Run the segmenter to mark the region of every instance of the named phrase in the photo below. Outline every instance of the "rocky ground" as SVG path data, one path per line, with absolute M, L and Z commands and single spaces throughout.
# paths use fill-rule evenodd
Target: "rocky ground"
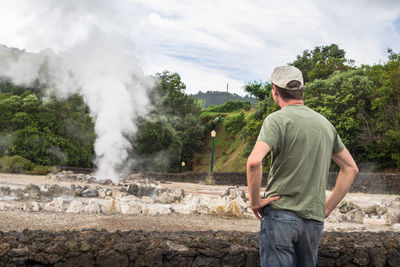
M 90 175 L 82 175 L 65 172 L 55 175 L 43 176 L 0 174 L 0 230 L 5 231 L 29 229 L 56 230 L 78 230 L 86 228 L 106 229 L 110 231 L 122 230 L 199 231 L 203 230 L 257 232 L 260 226 L 248 206 L 246 187 L 237 187 L 184 183 L 175 183 L 150 181 L 140 175 L 129 177 L 116 184 L 109 180 L 98 182 Z M 393 195 L 350 193 L 325 223 L 325 231 L 400 231 L 400 197 Z

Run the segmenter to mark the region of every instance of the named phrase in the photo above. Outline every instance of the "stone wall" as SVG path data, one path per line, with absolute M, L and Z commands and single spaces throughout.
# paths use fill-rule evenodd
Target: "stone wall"
M 187 172 L 182 174 L 145 172 L 145 177 L 157 180 L 173 181 L 178 182 L 192 182 L 196 183 L 203 182 L 213 182 L 218 185 L 247 185 L 246 178 L 246 173 L 232 172 L 215 172 L 211 175 L 211 173 L 199 173 Z M 359 173 L 354 182 L 350 190 L 352 192 L 358 192 L 378 194 L 400 194 L 400 174 L 370 173 Z M 329 173 L 327 187 L 330 190 L 334 188 L 338 173 Z M 263 173 L 262 183 L 264 187 L 268 178 L 268 173 Z M 214 178 L 210 181 L 210 177 Z
M 115 232 L 111 233 L 104 230 L 90 230 L 54 232 L 25 230 L 21 232 L 0 232 L 0 266 L 129 266 L 259 266 L 258 245 L 258 233 L 230 232 L 216 232 L 212 231 L 198 232 L 149 232 L 141 231 Z M 318 266 L 399 266 L 400 260 L 400 233 L 390 232 L 372 233 L 368 232 L 348 233 L 324 232 L 319 248 Z

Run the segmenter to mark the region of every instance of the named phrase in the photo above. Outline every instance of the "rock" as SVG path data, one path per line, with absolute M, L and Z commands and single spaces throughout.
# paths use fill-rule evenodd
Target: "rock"
M 67 176 L 72 176 L 75 174 L 71 171 L 62 171 L 62 175 Z
M 65 211 L 71 213 L 76 213 L 83 212 L 85 210 L 82 202 L 75 200 L 73 200 L 70 204 L 67 210 Z
M 8 253 L 11 247 L 8 243 L 0 243 L 0 257 L 1 257 Z
M 101 213 L 109 214 L 117 211 L 118 210 L 116 201 L 114 199 L 110 199 L 108 200 L 101 200 L 100 199 L 99 204 L 101 211 Z
M 63 206 L 64 202 L 65 201 L 61 198 L 54 198 L 53 201 L 45 205 L 43 209 L 47 211 L 56 212 L 63 212 L 64 210 Z
M 0 196 L 9 196 L 10 194 L 10 187 L 6 186 L 1 186 L 0 189 Z
M 73 196 L 75 195 L 75 191 L 71 189 L 73 188 L 72 187 L 62 186 L 61 189 L 61 195 L 66 196 Z
M 396 223 L 392 225 L 391 224 L 390 230 L 393 231 L 400 232 L 400 223 Z
M 363 224 L 363 219 L 364 215 L 362 211 L 357 209 L 354 209 L 345 214 L 342 214 L 339 220 L 342 222 L 346 222 L 353 223 Z
M 97 190 L 98 194 L 98 197 L 103 198 L 105 198 L 107 190 L 106 192 L 106 189 L 102 188 L 101 188 Z
M 233 201 L 229 202 L 226 210 L 229 215 L 238 216 L 236 217 L 241 217 L 243 216 L 243 212 L 242 211 L 238 205 L 236 201 Z
M 399 266 L 400 258 L 400 253 L 395 249 L 393 249 L 387 253 L 387 265 L 391 267 L 397 267 Z
M 226 192 L 224 196 L 231 196 L 233 200 L 235 198 L 239 195 L 235 187 L 229 187 Z
M 242 189 L 240 195 L 244 200 L 247 199 L 246 194 L 247 193 L 243 190 Z
M 22 257 L 27 256 L 29 255 L 29 251 L 28 247 L 24 246 L 24 247 L 13 248 L 8 252 L 11 254 L 18 257 Z
M 249 204 L 245 202 L 241 196 L 239 196 L 234 199 L 234 200 L 242 211 L 247 209 L 249 206 Z
M 61 196 L 62 192 L 61 187 L 59 185 L 55 184 L 51 185 L 48 189 L 47 196 L 53 197 L 57 197 Z
M 79 196 L 80 195 L 82 197 L 97 197 L 98 195 L 98 191 L 94 189 L 90 188 L 92 187 L 88 187 L 84 189 L 80 192 Z
M 376 214 L 376 209 L 378 205 L 373 205 L 371 206 L 366 207 L 368 208 L 363 209 L 363 212 L 367 215 Z
M 388 208 L 383 206 L 379 206 L 377 207 L 376 208 L 376 212 L 378 216 L 380 216 L 386 213 L 388 209 Z
M 196 209 L 196 206 L 194 205 L 190 205 L 186 204 L 176 203 L 171 205 L 171 211 L 174 212 L 182 214 L 190 214 L 195 213 Z
M 103 180 L 99 180 L 98 182 L 99 184 L 108 185 L 113 185 L 113 181 L 110 179 L 107 179 Z
M 174 194 L 169 193 L 167 192 L 163 192 L 161 195 L 155 198 L 155 202 L 161 203 L 164 204 L 168 204 L 173 203 L 175 202 L 175 198 Z
M 160 214 L 160 215 L 167 214 L 171 213 L 171 205 L 167 204 L 148 204 L 143 206 L 143 214 L 153 215 Z
M 386 213 L 388 209 L 387 207 L 383 206 L 375 205 L 373 205 L 368 207 L 363 210 L 365 214 L 370 215 L 368 216 L 375 215 L 380 216 Z
M 141 202 L 149 204 L 153 204 L 154 203 L 154 199 L 146 196 L 145 196 L 140 199 L 141 201 Z
M 370 249 L 369 252 L 371 259 L 371 264 L 372 266 L 381 267 L 385 266 L 386 260 L 386 253 L 384 248 L 378 247 L 374 247 Z
M 178 190 L 175 190 L 173 193 L 174 198 L 175 202 L 180 202 L 185 196 L 185 191 L 182 189 Z
M 123 197 L 128 195 L 128 193 L 119 191 L 120 190 L 112 190 L 112 197 L 114 197 L 116 201 L 117 200 L 118 200 Z
M 135 183 L 136 184 L 130 184 L 127 189 L 127 193 L 134 195 L 140 198 L 144 196 L 152 196 L 156 194 L 156 190 L 155 185 L 152 186 Z
M 18 188 L 16 189 L 11 191 L 10 194 L 10 195 L 16 199 L 22 199 L 24 196 L 24 190 L 22 188 Z
M 400 202 L 400 196 L 396 196 L 398 197 L 395 197 L 394 201 L 396 202 Z
M 341 213 L 345 213 L 349 212 L 353 210 L 361 210 L 359 206 L 353 203 L 352 201 L 345 200 L 341 202 L 338 208 Z
M 99 206 L 99 201 L 96 199 L 91 199 L 88 204 L 85 208 L 85 212 L 92 213 L 100 213 L 101 211 L 100 204 Z
M 106 192 L 106 196 L 112 196 L 112 191 L 111 190 L 107 190 Z
M 36 212 L 40 211 L 40 207 L 41 208 L 39 204 L 36 202 L 35 201 L 25 204 L 24 210 L 29 211 Z
M 120 201 L 120 212 L 123 214 L 139 214 L 143 212 L 143 208 L 141 203 L 140 202 L 136 202 L 130 201 L 131 202 Z
M 361 246 L 359 247 L 355 247 L 354 251 L 354 255 L 353 262 L 359 265 L 364 266 L 369 265 L 370 261 L 369 253 L 367 248 Z
M 388 225 L 392 225 L 398 223 L 400 223 L 400 211 L 397 209 L 389 208 L 386 214 L 385 215 L 385 224 Z
M 40 187 L 36 185 L 32 184 L 30 184 L 26 186 L 24 190 L 24 194 L 27 194 L 29 199 L 40 199 L 41 197 Z
M 213 267 L 221 266 L 219 262 L 216 258 L 207 257 L 202 255 L 200 255 L 196 257 L 192 265 L 193 267 L 208 266 L 215 266 Z

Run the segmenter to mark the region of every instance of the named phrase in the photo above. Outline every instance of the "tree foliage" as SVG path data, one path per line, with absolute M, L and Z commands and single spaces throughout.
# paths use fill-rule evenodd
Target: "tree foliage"
M 361 159 L 365 152 L 363 145 L 360 141 L 360 136 L 362 131 L 364 118 L 368 118 L 370 114 L 371 103 L 370 99 L 373 91 L 373 83 L 365 74 L 363 70 L 352 70 L 345 72 L 336 72 L 327 79 L 318 79 L 308 84 L 304 92 L 304 99 L 306 105 L 325 116 L 336 128 L 347 148 L 356 156 Z
M 184 160 L 190 167 L 190 161 L 194 152 L 198 150 L 203 144 L 204 128 L 201 124 L 200 114 L 201 108 L 198 101 L 191 96 L 184 94 L 186 87 L 178 73 L 165 72 L 155 74 L 156 86 L 154 90 L 151 94 L 155 106 L 151 113 L 150 118 L 141 118 L 139 125 L 139 130 L 136 138 L 133 143 L 135 152 L 132 156 L 137 152 L 142 158 L 136 168 L 150 170 L 170 170 L 179 169 L 180 163 Z
M 270 96 L 272 87 L 273 86 L 269 83 L 264 83 L 260 81 L 251 81 L 253 82 L 246 83 L 246 84 L 244 87 L 244 91 L 248 93 L 252 96 L 256 98 L 260 101 L 264 100 L 265 99 Z
M 93 122 L 81 97 L 74 95 L 63 101 L 50 97 L 46 103 L 42 101 L 40 95 L 34 94 L 29 90 L 11 85 L 7 83 L 1 83 L 0 104 L 0 156 L 9 156 L 18 155 L 34 163 L 44 165 L 64 165 L 86 167 L 90 167 L 93 155 L 93 146 L 95 137 Z
M 316 79 L 326 79 L 337 70 L 341 71 L 345 71 L 349 70 L 353 68 L 354 61 L 345 58 L 345 51 L 339 48 L 338 44 L 332 44 L 328 46 L 317 46 L 312 50 L 304 50 L 302 55 L 298 55 L 295 61 L 289 64 L 298 68 L 302 71 L 305 83 L 312 81 Z

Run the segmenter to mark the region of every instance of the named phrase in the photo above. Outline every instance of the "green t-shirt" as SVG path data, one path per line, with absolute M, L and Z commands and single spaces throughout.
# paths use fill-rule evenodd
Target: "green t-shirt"
M 341 152 L 345 147 L 334 127 L 326 118 L 309 108 L 303 105 L 289 105 L 282 109 L 269 115 L 264 121 L 257 140 L 267 143 L 271 149 L 271 167 L 265 193 L 265 197 L 276 196 L 280 196 L 280 199 L 269 204 L 274 208 L 295 211 L 301 218 L 324 221 L 326 200 L 325 195 L 326 183 L 332 156 L 333 153 Z

